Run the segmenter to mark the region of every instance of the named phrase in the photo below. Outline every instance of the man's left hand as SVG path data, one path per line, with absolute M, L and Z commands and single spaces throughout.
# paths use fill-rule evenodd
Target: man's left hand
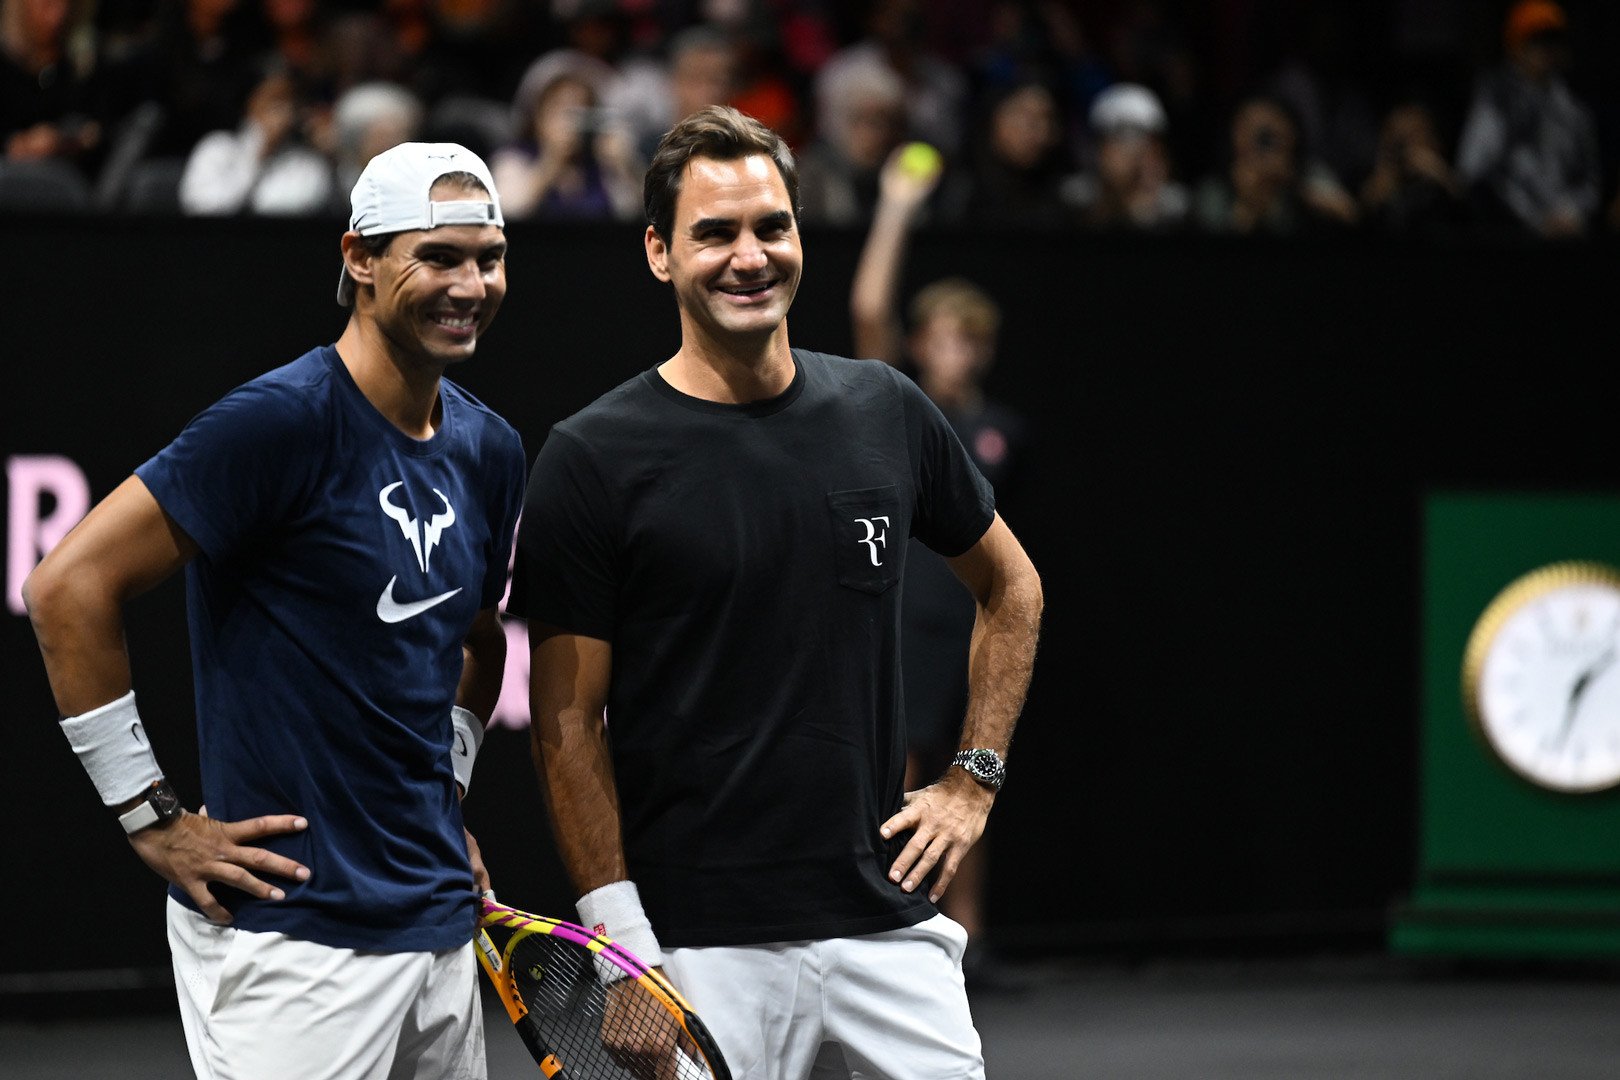
M 890 869 L 888 876 L 906 892 L 914 891 L 938 865 L 939 872 L 928 898 L 936 903 L 945 892 L 968 851 L 981 835 L 996 794 L 970 777 L 965 771 L 952 767 L 941 780 L 919 790 L 905 793 L 903 809 L 881 825 L 880 831 L 886 839 L 910 828 L 912 837 Z

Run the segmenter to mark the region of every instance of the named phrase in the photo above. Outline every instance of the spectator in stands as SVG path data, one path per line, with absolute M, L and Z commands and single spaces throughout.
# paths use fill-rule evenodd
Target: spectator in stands
M 262 78 L 262 70 L 255 62 L 252 11 L 239 6 L 238 0 L 187 0 L 160 8 L 158 31 L 137 63 L 147 85 L 141 95 L 160 104 L 165 119 L 148 152 L 155 156 L 187 156 L 202 137 L 213 131 L 235 129 L 242 120 L 247 99 Z
M 819 136 L 800 158 L 800 200 L 805 221 L 849 226 L 869 221 L 877 201 L 880 169 L 905 134 L 905 88 L 899 76 L 883 64 L 847 65 L 841 79 L 825 88 L 819 120 Z
M 310 113 L 301 89 L 289 73 L 276 65 L 250 94 L 242 122 L 236 129 L 211 132 L 199 141 L 186 163 L 179 190 L 181 209 L 189 215 L 227 215 L 245 212 L 260 215 L 308 215 L 329 209 L 335 196 L 332 169 L 328 159 L 310 144 L 307 136 Z
M 342 211 L 361 173 L 372 158 L 395 145 L 414 140 L 422 122 L 424 109 L 416 96 L 402 87 L 389 82 L 369 82 L 350 88 L 338 98 L 333 108 L 330 139 L 335 165 L 335 209 Z
M 1423 102 L 1411 101 L 1396 106 L 1387 114 L 1382 126 L 1374 168 L 1361 190 L 1365 222 L 1385 232 L 1406 232 L 1461 224 L 1467 217 L 1459 185 L 1447 161 L 1431 110 Z
M 1561 76 L 1568 62 L 1567 17 L 1562 7 L 1547 0 L 1522 0 L 1509 11 L 1504 30 L 1507 63 L 1484 78 L 1477 88 L 1460 138 L 1457 174 L 1484 218 L 1512 220 L 1543 237 L 1562 237 L 1582 235 L 1599 204 L 1601 173 L 1593 119 Z
M 272 50 L 276 58 L 300 84 L 317 91 L 326 89 L 332 74 L 332 44 L 327 35 L 318 0 L 261 0 L 262 16 L 272 38 Z
M 946 218 L 992 224 L 1031 226 L 1049 226 L 1074 221 L 1074 212 L 1063 196 L 1064 186 L 1072 172 L 1072 161 L 1063 137 L 1064 128 L 1054 96 L 1040 81 L 1030 81 L 1008 88 L 995 97 L 969 155 L 966 169 L 951 177 L 940 197 Z
M 395 23 L 381 13 L 373 11 L 350 11 L 334 17 L 328 37 L 331 65 L 331 83 L 334 99 L 353 87 L 369 82 L 390 81 L 404 86 L 412 83 L 412 61 L 405 51 L 408 38 Z
M 513 104 L 518 141 L 495 153 L 492 169 L 506 218 L 598 219 L 634 217 L 640 210 L 639 170 L 634 163 L 630 134 L 617 119 L 600 107 L 601 91 L 612 79 L 612 69 L 600 61 L 573 50 L 554 50 L 533 63 L 521 82 Z
M 675 123 L 709 104 L 729 104 L 734 87 L 736 58 L 730 38 L 723 30 L 703 24 L 684 29 L 671 39 L 667 48 L 667 65 L 648 58 L 635 58 L 620 65 L 620 77 L 606 94 L 605 103 L 623 118 L 633 131 L 638 158 L 649 161 L 660 139 Z
M 1184 186 L 1172 181 L 1165 139 L 1166 115 L 1157 95 L 1143 86 L 1119 83 L 1098 95 L 1089 113 L 1095 144 L 1096 170 L 1073 178 L 1065 187 L 1066 198 L 1075 205 L 1083 222 L 1097 228 L 1165 231 L 1180 226 L 1187 216 L 1190 198 Z
M 86 29 L 88 5 L 71 0 L 0 0 L 0 138 L 7 161 L 30 161 L 57 157 L 83 167 L 88 180 L 102 142 L 100 90 L 95 56 L 87 36 L 74 31 Z
M 908 368 L 920 387 L 942 411 L 980 471 L 994 486 L 998 511 L 1005 514 L 1025 458 L 1028 426 L 1016 411 L 985 396 L 983 382 L 993 360 L 1000 321 L 999 307 L 981 288 L 959 277 L 935 281 L 918 292 L 911 305 L 911 334 L 905 337 L 899 316 L 898 289 L 908 238 L 939 179 L 939 170 L 923 171 L 902 162 L 903 149 L 890 156 L 881 173 L 881 196 L 852 282 L 851 313 L 857 354 Z M 913 540 L 905 561 L 901 645 L 908 742 L 907 790 L 915 790 L 946 771 L 957 749 L 967 705 L 967 658 L 975 618 L 972 598 L 941 557 Z M 983 837 L 963 861 L 940 907 L 970 935 L 962 969 L 970 987 L 984 989 L 996 983 L 982 936 L 988 845 Z
M 1032 4 L 1003 0 L 987 5 L 986 25 L 970 53 L 974 82 L 992 92 L 1039 78 L 1049 79 L 1062 113 L 1076 129 L 1067 135 L 1075 146 L 1083 145 L 1087 133 L 1084 129 L 1093 99 L 1117 79 L 1094 47 L 1098 44 L 1087 34 L 1073 5 L 1061 3 Z
M 1095 65 L 1113 73 L 1113 80 L 1150 87 L 1159 98 L 1167 114 L 1166 145 L 1171 158 L 1186 175 L 1202 176 L 1211 170 L 1210 154 L 1218 141 L 1209 137 L 1221 125 L 1216 103 L 1220 98 L 1219 88 L 1210 85 L 1212 55 L 1196 52 L 1193 43 L 1197 34 L 1187 23 L 1188 18 L 1201 19 L 1207 8 L 1195 5 L 1168 4 L 1160 0 L 1124 0 L 1114 13 L 1099 47 L 1106 61 Z M 1251 8 L 1246 16 L 1230 12 L 1226 17 L 1255 17 Z
M 819 115 L 837 85 L 859 68 L 884 67 L 899 77 L 904 88 L 906 127 L 912 137 L 936 146 L 949 157 L 961 152 L 963 144 L 962 114 L 967 97 L 967 81 L 956 67 L 928 51 L 921 42 L 923 0 L 878 0 L 868 8 L 865 22 L 866 38 L 836 53 L 817 73 L 813 89 Z
M 1208 179 L 1199 189 L 1194 206 L 1197 223 L 1207 231 L 1221 233 L 1290 235 L 1354 223 L 1358 214 L 1354 203 L 1326 167 L 1305 157 L 1300 139 L 1300 128 L 1289 107 L 1277 98 L 1256 95 L 1239 104 L 1232 121 L 1230 143 L 1231 162 L 1226 176 Z
M 735 60 L 734 83 L 730 99 L 731 106 L 760 122 L 779 134 L 792 147 L 798 147 L 805 139 L 808 125 L 798 93 L 784 74 L 785 63 L 777 47 L 774 19 L 770 19 L 768 25 L 757 18 L 748 20 L 731 31 Z

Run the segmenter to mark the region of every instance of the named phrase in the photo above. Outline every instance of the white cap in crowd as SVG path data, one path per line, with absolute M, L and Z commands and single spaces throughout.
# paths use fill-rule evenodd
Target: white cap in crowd
M 1166 115 L 1160 100 L 1150 89 L 1136 84 L 1120 83 L 1109 87 L 1097 96 L 1090 111 L 1091 126 L 1098 135 L 1107 136 L 1132 131 L 1156 135 L 1161 134 L 1166 128 Z
M 350 230 L 366 236 L 435 228 L 444 225 L 505 225 L 492 176 L 482 158 L 456 143 L 401 143 L 375 156 L 365 167 L 351 193 Z M 491 196 L 486 200 L 433 201 L 429 195 L 434 184 L 443 175 L 462 171 L 477 177 Z M 340 305 L 348 306 L 353 300 L 356 285 L 343 268 L 336 297 Z

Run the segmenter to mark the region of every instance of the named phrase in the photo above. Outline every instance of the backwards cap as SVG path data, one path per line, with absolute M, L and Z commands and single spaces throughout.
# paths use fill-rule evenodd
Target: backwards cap
M 458 143 L 401 143 L 371 158 L 352 190 L 349 230 L 365 236 L 431 229 L 444 225 L 505 225 L 492 176 L 482 159 Z M 431 200 L 430 193 L 435 182 L 445 174 L 463 172 L 476 176 L 489 193 L 489 199 Z M 347 307 L 353 300 L 356 285 L 343 268 L 336 297 L 339 304 Z

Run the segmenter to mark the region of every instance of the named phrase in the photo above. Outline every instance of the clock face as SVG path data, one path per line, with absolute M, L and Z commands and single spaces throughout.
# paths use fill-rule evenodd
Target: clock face
M 1477 624 L 1465 664 L 1465 697 L 1488 745 L 1509 767 L 1534 783 L 1559 791 L 1590 792 L 1620 784 L 1620 573 L 1593 563 L 1562 563 L 1541 569 L 1514 583 L 1488 608 Z

